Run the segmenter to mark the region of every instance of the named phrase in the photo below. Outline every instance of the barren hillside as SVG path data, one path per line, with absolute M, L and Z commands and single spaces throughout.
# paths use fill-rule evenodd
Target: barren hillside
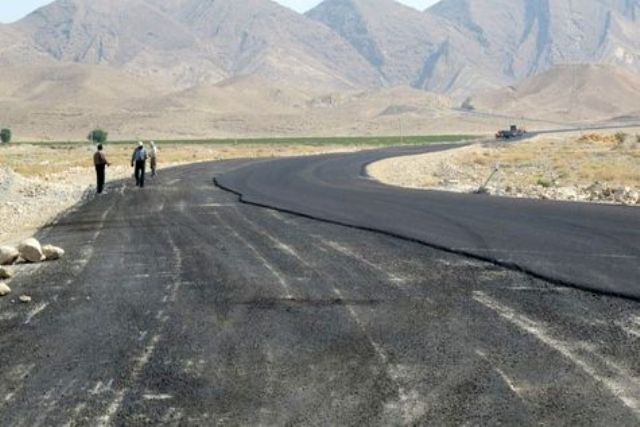
M 116 138 L 155 137 L 215 137 L 383 134 L 438 132 L 491 132 L 505 124 L 495 117 L 463 116 L 450 109 L 468 98 L 477 109 L 544 120 L 594 120 L 637 115 L 637 76 L 640 60 L 639 0 L 585 0 L 579 3 L 566 0 L 444 0 L 423 13 L 392 0 L 326 0 L 304 16 L 268 0 L 56 0 L 16 23 L 0 26 L 0 108 L 4 109 L 0 125 L 11 127 L 18 139 L 81 139 L 94 126 L 103 126 Z M 620 70 L 593 67 L 570 73 L 561 68 L 542 74 L 556 65 L 568 63 L 613 64 Z
M 214 83 L 230 77 L 253 74 L 277 81 L 284 80 L 313 85 L 338 88 L 377 84 L 377 77 L 374 70 L 354 52 L 351 46 L 327 28 L 269 0 L 218 0 L 214 1 L 116 0 L 58 0 L 31 14 L 8 28 L 31 38 L 36 51 L 43 52 L 55 61 L 107 65 L 145 76 L 161 77 L 167 82 L 184 88 L 203 83 Z

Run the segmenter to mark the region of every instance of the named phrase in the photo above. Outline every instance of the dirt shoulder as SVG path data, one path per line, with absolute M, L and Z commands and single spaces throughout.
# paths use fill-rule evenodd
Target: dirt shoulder
M 608 134 L 586 134 L 567 136 L 546 136 L 516 143 L 495 142 L 468 146 L 444 152 L 389 159 L 369 165 L 368 174 L 386 184 L 410 188 L 443 190 L 458 192 L 473 192 L 483 188 L 488 194 L 510 197 L 617 203 L 631 205 L 640 204 L 640 139 L 636 134 L 628 135 L 622 141 L 622 135 Z
M 85 199 L 95 196 L 95 172 L 92 166 L 93 149 L 90 145 L 48 144 L 34 144 L 18 143 L 0 147 L 0 244 L 16 244 L 56 218 L 62 213 Z M 368 148 L 363 146 L 329 146 L 243 145 L 227 145 L 178 144 L 159 146 L 159 169 L 191 163 L 238 158 L 253 158 L 278 157 L 352 151 Z M 133 147 L 125 145 L 106 146 L 106 154 L 112 165 L 107 171 L 107 192 L 110 182 L 132 176 L 130 160 Z

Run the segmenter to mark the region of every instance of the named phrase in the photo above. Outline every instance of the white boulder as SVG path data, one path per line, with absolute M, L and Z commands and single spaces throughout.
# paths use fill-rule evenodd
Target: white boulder
M 21 258 L 23 258 L 25 261 L 34 263 L 43 261 L 45 258 L 42 248 L 39 242 L 35 238 L 31 238 L 24 241 L 18 246 L 18 250 Z
M 2 282 L 0 282 L 0 297 L 3 297 L 11 293 L 11 288 L 10 290 L 9 286 Z
M 53 260 L 57 260 L 63 257 L 65 253 L 65 252 L 62 248 L 51 245 L 45 245 L 42 249 L 43 252 L 45 257 L 47 261 Z
M 16 262 L 19 256 L 19 252 L 16 248 L 7 246 L 0 246 L 0 265 L 10 265 Z

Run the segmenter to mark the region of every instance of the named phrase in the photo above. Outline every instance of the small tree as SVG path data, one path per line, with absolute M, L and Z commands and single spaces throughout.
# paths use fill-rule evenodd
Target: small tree
M 9 129 L 5 128 L 5 129 L 0 130 L 0 141 L 3 143 L 7 143 L 11 142 L 12 136 L 12 131 Z
M 88 135 L 87 139 L 92 142 L 95 143 L 99 143 L 101 144 L 107 142 L 108 134 L 108 132 L 107 132 L 102 129 L 96 129 L 92 131 Z

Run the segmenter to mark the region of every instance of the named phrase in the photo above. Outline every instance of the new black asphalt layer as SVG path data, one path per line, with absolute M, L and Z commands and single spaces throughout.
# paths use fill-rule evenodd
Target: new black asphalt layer
M 640 419 L 640 306 L 634 302 L 556 286 L 521 273 L 380 234 L 335 225 L 239 203 L 236 196 L 213 187 L 210 176 L 240 165 L 233 162 L 195 165 L 163 171 L 143 189 L 134 188 L 133 182 L 110 184 L 107 195 L 94 198 L 40 233 L 41 240 L 63 246 L 68 252 L 60 262 L 18 266 L 12 296 L 0 299 L 0 426 L 220 425 L 600 425 L 634 426 Z M 31 305 L 14 302 L 21 293 L 33 296 Z
M 640 209 L 633 207 L 491 197 L 487 196 L 395 188 L 380 183 L 366 177 L 365 167 L 372 162 L 390 157 L 438 151 L 454 148 L 454 144 L 433 146 L 393 148 L 348 154 L 318 156 L 260 162 L 217 176 L 216 181 L 221 187 L 239 194 L 243 201 L 333 222 L 381 232 L 421 242 L 457 253 L 469 255 L 521 270 L 554 282 L 609 294 L 640 299 Z

